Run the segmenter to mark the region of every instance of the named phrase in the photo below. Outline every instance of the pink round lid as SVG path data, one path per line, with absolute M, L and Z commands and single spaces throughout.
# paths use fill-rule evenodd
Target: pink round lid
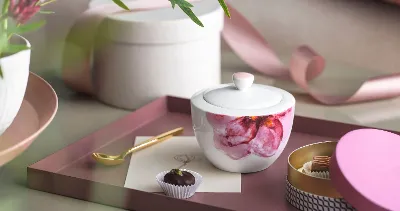
M 374 129 L 360 129 L 348 133 L 341 138 L 331 159 L 330 172 L 332 181 L 335 187 L 348 202 L 358 210 L 369 210 L 373 211 L 388 210 L 393 211 L 400 210 L 400 136 L 386 131 Z

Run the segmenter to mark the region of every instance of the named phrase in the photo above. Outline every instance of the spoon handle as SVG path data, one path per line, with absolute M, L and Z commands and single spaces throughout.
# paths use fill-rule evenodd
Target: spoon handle
M 141 144 L 133 147 L 124 153 L 122 155 L 123 158 L 128 155 L 130 154 L 146 148 L 161 142 L 166 140 L 174 136 L 176 136 L 183 133 L 183 128 L 181 127 L 179 128 L 177 128 L 164 133 L 151 138 L 147 140 Z

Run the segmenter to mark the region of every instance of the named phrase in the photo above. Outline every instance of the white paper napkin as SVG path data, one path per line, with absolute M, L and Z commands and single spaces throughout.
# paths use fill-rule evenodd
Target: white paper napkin
M 203 153 L 196 140 L 195 137 L 190 137 L 178 136 L 137 152 L 132 155 L 125 183 L 124 187 L 149 192 L 162 192 L 162 191 L 155 178 L 158 173 L 175 168 L 185 168 L 200 173 L 203 177 L 203 181 L 197 191 L 198 192 L 241 192 L 241 174 L 222 171 L 216 168 L 204 157 Z M 151 137 L 137 137 L 135 143 L 139 144 Z

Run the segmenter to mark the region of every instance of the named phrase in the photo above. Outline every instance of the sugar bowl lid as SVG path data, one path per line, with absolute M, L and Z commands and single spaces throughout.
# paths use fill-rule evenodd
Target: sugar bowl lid
M 374 129 L 361 129 L 349 132 L 341 138 L 331 159 L 330 166 L 330 176 L 334 186 L 346 200 L 358 210 L 400 210 L 400 161 L 399 157 L 400 153 L 400 136 L 390 132 Z
M 192 102 L 203 110 L 214 113 L 237 116 L 252 115 L 256 116 L 261 115 L 265 115 L 284 111 L 285 110 L 294 106 L 295 100 L 291 94 L 284 90 L 270 86 L 258 84 L 253 84 L 254 80 L 254 75 L 244 72 L 233 73 L 232 79 L 233 83 L 221 85 L 204 90 L 196 94 L 191 98 Z

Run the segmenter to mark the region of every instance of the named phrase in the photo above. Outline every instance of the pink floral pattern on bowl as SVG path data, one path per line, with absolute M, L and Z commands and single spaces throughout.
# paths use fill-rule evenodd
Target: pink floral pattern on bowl
M 234 160 L 238 160 L 252 154 L 262 157 L 271 157 L 277 152 L 286 131 L 289 133 L 292 125 L 292 107 L 284 112 L 275 115 L 259 116 L 252 116 L 236 117 L 207 113 L 206 116 L 208 121 L 213 128 L 214 134 L 214 143 L 216 148 L 223 151 L 227 155 Z

